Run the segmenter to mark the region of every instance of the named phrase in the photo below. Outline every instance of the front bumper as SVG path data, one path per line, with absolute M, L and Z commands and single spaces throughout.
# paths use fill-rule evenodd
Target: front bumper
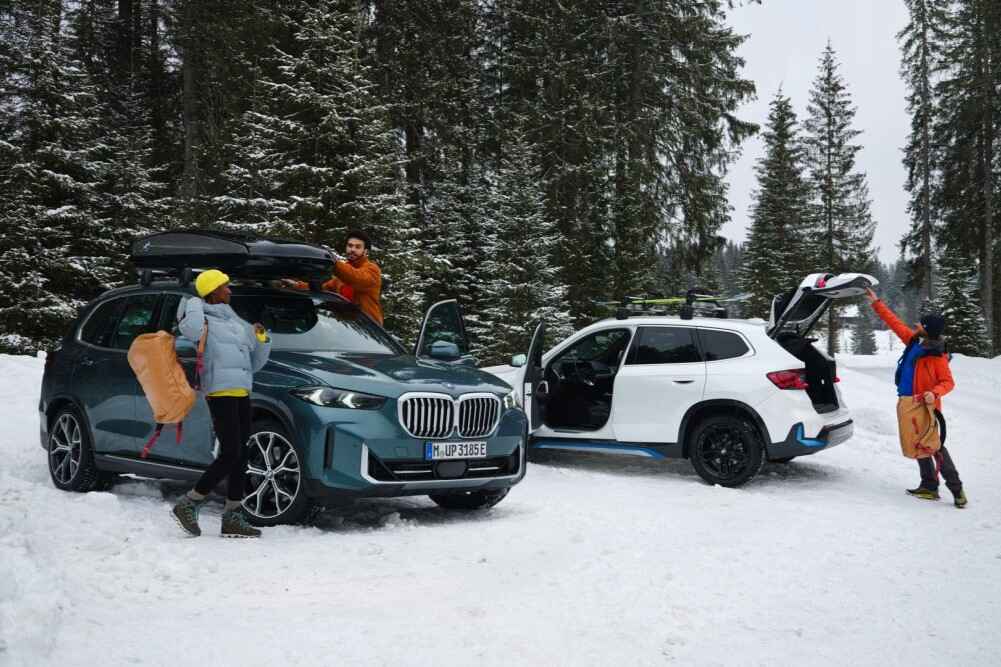
M 301 412 L 295 416 L 296 438 L 303 446 L 304 469 L 303 481 L 307 495 L 321 503 L 330 504 L 355 498 L 418 495 L 452 491 L 456 492 L 503 489 L 518 483 L 524 477 L 527 421 L 522 410 L 512 409 L 504 413 L 497 428 L 490 436 L 476 439 L 487 442 L 487 458 L 464 460 L 465 466 L 449 466 L 439 469 L 438 465 L 425 460 L 425 440 L 411 437 L 402 431 L 392 412 L 322 409 L 307 411 L 296 405 Z
M 849 419 L 845 422 L 823 426 L 815 437 L 806 437 L 803 422 L 797 423 L 790 430 L 788 435 L 783 441 L 769 445 L 768 450 L 768 457 L 772 459 L 779 459 L 813 454 L 845 442 L 853 435 L 853 421 Z

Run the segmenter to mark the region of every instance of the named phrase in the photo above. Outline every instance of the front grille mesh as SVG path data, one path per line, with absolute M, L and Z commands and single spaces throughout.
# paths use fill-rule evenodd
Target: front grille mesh
M 502 413 L 500 397 L 490 394 L 468 394 L 456 399 L 446 395 L 416 393 L 402 396 L 399 403 L 399 419 L 406 432 L 416 438 L 444 439 L 453 436 L 457 430 L 458 437 L 467 438 L 480 438 L 490 435 L 497 427 Z
M 492 432 L 496 426 L 500 415 L 500 403 L 497 397 L 475 397 L 462 400 L 459 404 L 459 417 L 458 424 L 460 437 L 468 438 L 485 436 Z
M 420 438 L 444 438 L 449 436 L 452 432 L 455 420 L 455 405 L 451 398 L 443 397 L 412 397 L 406 399 L 402 402 L 401 415 L 402 425 L 412 436 Z

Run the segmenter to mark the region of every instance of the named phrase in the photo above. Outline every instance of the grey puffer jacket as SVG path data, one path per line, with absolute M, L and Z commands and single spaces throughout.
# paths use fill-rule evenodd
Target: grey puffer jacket
M 182 336 L 197 345 L 207 322 L 208 327 L 201 380 L 202 390 L 207 394 L 227 390 L 239 389 L 252 390 L 254 374 L 266 364 L 270 354 L 271 342 L 260 343 L 252 325 L 240 318 L 228 304 L 208 304 L 200 298 L 190 298 L 180 304 L 178 311 L 178 327 Z

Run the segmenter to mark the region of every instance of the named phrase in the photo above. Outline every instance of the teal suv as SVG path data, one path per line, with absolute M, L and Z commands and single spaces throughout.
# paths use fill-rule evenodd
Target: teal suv
M 426 315 L 415 350 L 407 350 L 353 304 L 334 294 L 275 289 L 267 281 L 234 279 L 231 305 L 246 321 L 263 323 L 273 338 L 270 362 L 256 375 L 252 394 L 253 430 L 247 445 L 247 485 L 243 506 L 251 520 L 261 526 L 300 521 L 316 507 L 358 497 L 426 495 L 442 507 L 473 510 L 495 506 L 524 476 L 528 422 L 510 385 L 473 367 L 457 302 L 438 302 Z M 154 279 L 138 285 L 109 291 L 85 308 L 72 329 L 47 357 L 39 409 L 41 444 L 46 449 L 52 481 L 60 489 L 82 491 L 105 488 L 120 474 L 194 481 L 215 457 L 216 444 L 206 403 L 200 398 L 178 434 L 168 425 L 147 459 L 139 454 L 155 428 L 151 410 L 125 356 L 130 343 L 141 333 L 174 329 L 178 310 L 194 294 L 190 286 Z M 193 381 L 195 349 L 178 338 L 178 355 Z

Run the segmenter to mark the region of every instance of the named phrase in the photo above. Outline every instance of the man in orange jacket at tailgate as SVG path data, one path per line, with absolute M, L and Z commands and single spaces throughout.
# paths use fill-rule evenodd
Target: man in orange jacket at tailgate
M 350 230 L 346 237 L 346 258 L 332 252 L 336 261 L 334 267 L 334 276 L 322 284 L 322 290 L 337 293 L 352 302 L 379 324 L 383 325 L 383 313 L 381 305 L 381 270 L 369 257 L 370 240 L 367 234 L 360 230 Z M 308 284 L 286 278 L 281 285 L 307 290 Z
M 955 387 L 942 337 L 946 321 L 941 315 L 933 314 L 923 316 L 920 323 L 913 330 L 903 323 L 870 289 L 868 297 L 875 312 L 906 346 L 898 362 L 895 379 L 899 396 L 911 396 L 935 407 L 934 412 L 939 425 L 941 448 L 932 458 L 918 458 L 921 480 L 917 488 L 906 490 L 910 495 L 927 500 L 939 500 L 939 469 L 953 495 L 955 507 L 962 508 L 968 503 L 958 472 L 950 454 L 945 446 L 946 434 L 946 423 L 941 411 L 942 397 Z

